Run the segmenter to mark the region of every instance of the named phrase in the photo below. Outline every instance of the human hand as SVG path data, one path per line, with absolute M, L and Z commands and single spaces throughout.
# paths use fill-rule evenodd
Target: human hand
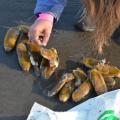
M 53 25 L 53 22 L 47 20 L 43 20 L 37 19 L 31 27 L 28 33 L 29 39 L 34 42 L 35 42 L 39 45 L 41 45 L 46 46 L 49 40 L 49 36 L 50 37 Z

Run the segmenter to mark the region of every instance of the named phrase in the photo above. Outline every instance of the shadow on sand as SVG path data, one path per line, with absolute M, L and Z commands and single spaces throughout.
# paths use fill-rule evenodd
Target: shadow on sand
M 26 120 L 27 118 L 27 116 L 25 115 L 21 116 L 11 116 L 5 117 L 7 116 L 1 117 L 0 116 L 0 120 Z

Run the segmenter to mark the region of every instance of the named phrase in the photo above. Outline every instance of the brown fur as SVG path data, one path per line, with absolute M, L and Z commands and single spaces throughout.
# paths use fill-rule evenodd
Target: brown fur
M 119 25 L 120 23 L 120 0 L 84 0 L 86 7 L 87 10 L 89 15 L 90 15 L 92 20 L 95 22 L 96 26 L 95 37 L 94 42 L 95 48 L 99 51 L 97 52 L 102 53 L 104 45 L 108 45 L 110 37 L 111 37 L 113 33 Z

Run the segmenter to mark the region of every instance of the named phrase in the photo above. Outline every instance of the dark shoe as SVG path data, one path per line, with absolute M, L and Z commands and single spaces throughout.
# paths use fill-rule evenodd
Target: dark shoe
M 91 18 L 87 15 L 87 11 L 86 8 L 82 7 L 79 11 L 78 15 L 76 16 L 78 16 L 76 20 L 75 25 L 74 25 L 76 29 L 83 31 L 85 31 L 90 32 L 95 31 L 96 26 L 95 25 L 90 19 Z

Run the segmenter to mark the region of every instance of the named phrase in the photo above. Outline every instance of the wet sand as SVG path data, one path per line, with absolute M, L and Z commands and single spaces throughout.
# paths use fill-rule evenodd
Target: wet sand
M 67 110 L 76 105 L 78 105 L 70 101 L 67 103 L 63 104 L 59 102 L 56 98 L 50 98 L 46 97 L 43 91 L 45 91 L 40 89 L 40 84 L 39 82 L 35 84 L 33 83 L 33 79 L 35 79 L 35 77 L 32 71 L 31 72 L 27 74 L 22 72 L 18 64 L 17 58 L 15 50 L 13 52 L 9 53 L 5 53 L 3 47 L 3 41 L 5 33 L 8 27 L 19 25 L 21 21 L 33 24 L 35 17 L 33 16 L 33 12 L 35 5 L 35 1 L 33 0 L 29 0 L 29 2 L 24 0 L 8 0 L 10 1 L 5 0 L 1 0 L 0 3 L 0 120 L 25 120 L 34 102 L 37 102 L 50 108 L 54 110 L 61 111 Z M 75 18 L 75 15 L 79 9 L 80 5 L 79 0 L 73 0 L 75 1 L 69 0 L 68 5 L 65 9 L 65 10 L 59 22 L 56 24 L 55 29 L 51 37 L 48 47 L 55 47 L 58 51 L 60 59 L 60 65 L 58 70 L 59 72 L 70 71 L 75 68 L 77 67 L 77 62 L 80 62 L 83 57 L 89 56 L 93 56 L 93 54 L 91 48 L 92 33 L 82 32 L 76 31 L 73 26 Z M 119 67 L 120 67 L 120 48 L 119 44 L 120 39 L 118 35 L 119 31 L 118 30 L 118 34 L 113 38 L 115 39 L 111 41 L 110 46 L 105 49 L 104 54 L 101 58 L 106 58 L 110 63 Z M 52 83 L 55 81 L 53 76 L 53 78 L 49 81 L 43 81 L 42 85 L 45 89 L 47 85 L 51 84 L 51 80 L 53 81 Z M 117 42 L 114 41 L 117 39 Z

